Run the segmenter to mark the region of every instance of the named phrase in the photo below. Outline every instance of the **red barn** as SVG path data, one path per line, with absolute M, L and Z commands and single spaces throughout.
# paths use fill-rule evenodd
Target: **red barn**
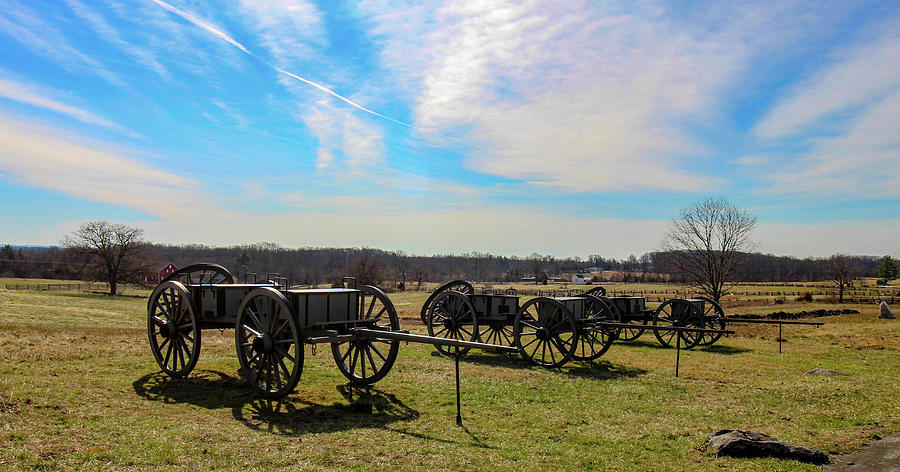
M 177 271 L 178 269 L 174 264 L 170 262 L 158 272 L 158 281 L 162 281 L 164 279 L 168 276 Z

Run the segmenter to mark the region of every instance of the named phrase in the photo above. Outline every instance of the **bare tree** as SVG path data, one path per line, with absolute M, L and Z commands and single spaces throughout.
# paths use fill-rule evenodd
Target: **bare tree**
M 682 278 L 703 294 L 718 301 L 734 286 L 736 273 L 743 262 L 745 254 L 756 249 L 756 244 L 750 240 L 750 234 L 758 220 L 745 209 L 739 209 L 723 198 L 708 198 L 681 210 L 679 218 L 672 221 L 661 245 L 663 250 L 668 252 L 667 260 Z
M 632 254 L 628 258 L 621 261 L 620 272 L 621 270 L 621 278 L 623 283 L 627 284 L 631 279 L 632 272 L 636 267 L 638 263 L 636 256 Z
M 852 286 L 852 282 L 856 277 L 858 273 L 858 269 L 852 257 L 842 254 L 835 254 L 828 258 L 828 267 L 829 275 L 831 279 L 837 287 L 839 292 L 839 303 L 843 303 L 843 297 L 845 289 Z
M 377 285 L 382 278 L 381 270 L 381 266 L 374 253 L 368 249 L 363 249 L 358 256 L 349 265 L 348 270 L 351 275 L 356 278 L 357 283 L 361 285 Z
M 122 281 L 127 281 L 148 270 L 147 253 L 149 243 L 143 239 L 144 230 L 122 224 L 112 223 L 104 221 L 91 221 L 81 225 L 79 229 L 61 240 L 61 244 L 75 252 L 87 256 L 96 266 L 100 275 L 109 282 L 110 295 L 117 295 L 117 284 Z
M 417 265 L 412 268 L 411 272 L 411 276 L 416 282 L 416 288 L 417 290 L 421 289 L 422 284 L 428 276 L 428 271 L 422 265 Z
M 647 282 L 647 276 L 650 271 L 652 264 L 652 257 L 649 253 L 645 253 L 639 258 L 640 270 L 640 282 Z
M 397 287 L 401 290 L 406 290 L 406 285 L 407 274 L 409 267 L 409 258 L 403 250 L 391 253 L 398 282 Z

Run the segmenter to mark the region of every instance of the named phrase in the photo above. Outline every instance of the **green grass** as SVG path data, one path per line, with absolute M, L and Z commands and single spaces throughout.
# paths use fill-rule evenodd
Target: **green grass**
M 301 383 L 284 402 L 270 404 L 257 399 L 238 374 L 232 332 L 205 331 L 200 361 L 189 378 L 177 381 L 160 374 L 146 344 L 146 299 L 89 294 L 0 291 L 0 470 L 208 470 L 345 470 L 588 470 L 818 470 L 813 466 L 773 459 L 716 459 L 698 450 L 707 434 L 721 428 L 746 428 L 833 453 L 852 452 L 879 436 L 900 432 L 899 323 L 877 319 L 876 306 L 855 306 L 862 314 L 822 318 L 825 327 L 786 326 L 784 354 L 778 355 L 777 327 L 735 325 L 740 335 L 722 340 L 711 348 L 682 353 L 680 378 L 674 378 L 675 351 L 660 348 L 651 333 L 632 343 L 616 345 L 596 364 L 574 362 L 559 370 L 531 368 L 518 358 L 473 352 L 461 363 L 464 428 L 456 427 L 453 362 L 425 345 L 403 345 L 392 373 L 369 390 L 349 390 L 328 349 L 308 350 Z M 414 321 L 426 293 L 391 294 L 407 328 L 418 329 Z M 848 373 L 847 377 L 809 377 L 802 373 L 817 366 Z M 758 310 L 790 310 L 778 304 Z

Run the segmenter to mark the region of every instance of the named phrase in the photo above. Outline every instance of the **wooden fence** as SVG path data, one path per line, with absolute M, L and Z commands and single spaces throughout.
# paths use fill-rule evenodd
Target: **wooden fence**
M 53 291 L 109 291 L 109 286 L 105 283 L 28 283 L 26 284 L 5 284 L 6 291 L 7 290 Z M 122 283 L 117 286 L 118 291 L 147 289 L 148 287 L 143 285 L 130 283 L 128 284 Z

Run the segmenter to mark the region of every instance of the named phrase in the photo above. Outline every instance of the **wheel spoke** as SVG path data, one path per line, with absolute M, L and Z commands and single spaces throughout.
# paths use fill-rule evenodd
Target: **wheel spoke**
M 354 353 L 352 358 L 350 367 L 349 372 L 350 370 L 351 374 L 355 375 L 355 368 L 359 355 L 359 350 L 358 346 L 354 346 Z
M 241 324 L 241 328 L 245 330 L 251 334 L 255 337 L 262 337 L 263 335 L 262 333 L 255 330 L 245 324 Z
M 272 335 L 273 338 L 277 337 L 290 322 L 290 320 L 289 319 L 285 319 L 284 323 L 277 329 L 276 330 Z
M 164 361 L 163 363 L 166 368 L 168 368 L 169 363 L 169 359 L 171 355 L 173 348 L 174 342 L 170 343 L 169 343 Z
M 519 323 L 525 326 L 529 327 L 535 330 L 539 330 L 540 329 L 539 326 L 537 326 L 526 321 L 523 320 Z
M 375 361 L 368 344 L 366 344 L 365 347 L 365 351 L 369 359 L 372 370 L 372 375 L 376 374 L 378 370 L 376 367 L 376 365 Z
M 284 351 L 277 347 L 274 347 L 274 349 L 282 358 L 287 357 L 290 362 L 295 363 L 297 363 L 296 362 L 295 358 L 288 353 L 289 352 Z
M 523 350 L 524 349 L 530 345 L 536 342 L 537 341 L 539 341 L 539 338 L 535 337 L 535 338 L 531 340 L 531 341 L 524 345 L 522 345 Z
M 382 361 L 386 363 L 387 362 L 387 358 L 382 354 L 380 350 L 378 350 L 376 346 L 374 344 L 370 344 L 370 348 L 382 359 Z
M 369 306 L 365 319 L 370 319 L 372 311 L 373 311 L 376 300 L 377 297 L 373 296 Z

